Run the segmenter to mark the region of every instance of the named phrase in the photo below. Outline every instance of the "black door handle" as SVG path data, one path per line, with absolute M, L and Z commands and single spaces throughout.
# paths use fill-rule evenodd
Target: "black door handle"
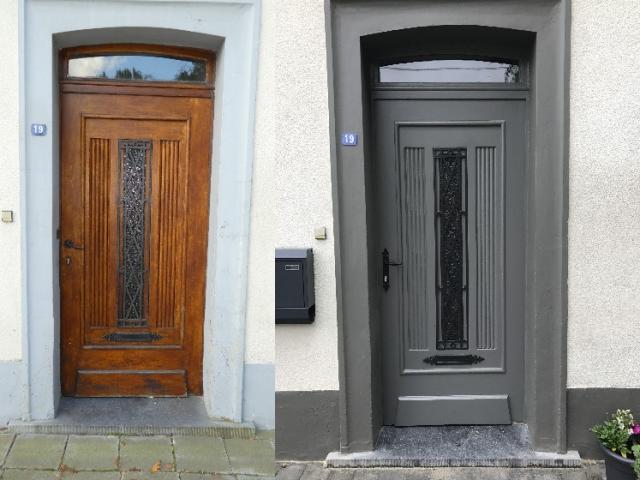
M 401 266 L 403 262 L 394 262 L 390 261 L 389 256 L 389 251 L 385 248 L 382 253 L 383 263 L 383 287 L 385 291 L 389 289 L 390 285 L 389 266 Z
M 63 243 L 63 246 L 66 248 L 70 248 L 74 249 L 83 250 L 83 246 L 76 244 L 71 240 L 70 239 L 66 239 Z

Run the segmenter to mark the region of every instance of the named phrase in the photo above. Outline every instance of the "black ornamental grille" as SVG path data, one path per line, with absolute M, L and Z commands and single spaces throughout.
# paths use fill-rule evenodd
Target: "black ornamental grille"
M 119 249 L 119 294 L 118 327 L 147 327 L 147 274 L 148 270 L 147 237 L 149 220 L 148 215 L 148 201 L 150 194 L 150 165 L 152 146 L 151 141 L 133 140 L 119 140 L 120 162 L 120 174 L 121 184 L 120 188 Z
M 467 270 L 466 266 L 467 254 L 466 238 L 467 180 L 467 148 L 433 148 L 435 175 L 436 261 L 437 335 L 437 342 L 436 346 L 438 350 L 455 350 L 468 349 L 468 324 L 466 312 L 467 300 Z

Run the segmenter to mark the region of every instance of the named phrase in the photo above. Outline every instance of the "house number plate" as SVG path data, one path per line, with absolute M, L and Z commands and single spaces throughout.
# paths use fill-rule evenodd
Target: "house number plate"
M 35 124 L 31 124 L 31 134 L 34 136 L 45 136 L 47 131 L 47 129 L 46 124 L 39 124 L 33 123 Z
M 358 143 L 358 137 L 357 133 L 351 132 L 346 132 L 341 135 L 341 142 L 343 146 L 356 146 Z

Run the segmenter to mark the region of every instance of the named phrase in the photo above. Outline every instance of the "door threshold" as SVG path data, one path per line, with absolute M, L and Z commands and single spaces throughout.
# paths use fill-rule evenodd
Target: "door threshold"
M 223 438 L 255 438 L 255 426 L 249 422 L 240 423 L 209 417 L 206 411 L 202 397 L 166 398 L 81 398 L 62 397 L 55 419 L 36 421 L 13 421 L 8 424 L 8 430 L 15 433 L 82 434 L 111 435 L 180 435 L 209 436 Z
M 581 468 L 582 462 L 578 452 L 573 450 L 563 454 L 534 451 L 531 447 L 527 425 L 522 424 L 507 425 L 410 427 L 382 427 L 374 451 L 348 453 L 332 452 L 326 457 L 325 466 L 335 468 L 410 467 L 462 467 L 557 468 Z

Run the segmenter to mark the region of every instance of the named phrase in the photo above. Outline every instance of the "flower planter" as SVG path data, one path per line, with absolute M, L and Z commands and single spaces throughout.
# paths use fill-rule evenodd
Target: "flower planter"
M 606 474 L 607 480 L 636 480 L 636 476 L 633 469 L 634 460 L 625 459 L 625 458 L 600 445 L 601 448 L 604 453 L 605 459 Z

